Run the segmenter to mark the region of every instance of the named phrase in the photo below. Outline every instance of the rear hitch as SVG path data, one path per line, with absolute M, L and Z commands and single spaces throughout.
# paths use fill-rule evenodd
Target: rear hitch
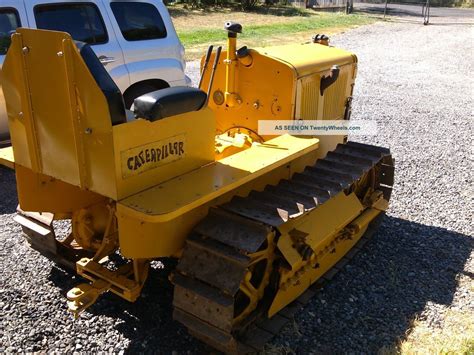
M 102 293 L 107 292 L 111 285 L 104 280 L 97 280 L 91 284 L 84 283 L 79 285 L 68 291 L 67 296 L 68 301 L 67 303 L 69 311 L 73 313 L 75 319 L 79 318 L 79 314 L 83 312 L 87 308 L 94 304 L 98 298 Z
M 68 309 L 76 318 L 86 309 L 95 303 L 99 296 L 104 293 L 110 291 L 130 302 L 134 302 L 139 296 L 148 275 L 149 267 L 149 261 L 142 259 L 138 260 L 136 259 L 121 266 L 116 271 L 112 271 L 93 259 L 87 258 L 82 258 L 76 264 L 77 273 L 81 276 L 91 281 L 91 284 L 83 283 L 73 288 L 67 293 L 68 303 Z

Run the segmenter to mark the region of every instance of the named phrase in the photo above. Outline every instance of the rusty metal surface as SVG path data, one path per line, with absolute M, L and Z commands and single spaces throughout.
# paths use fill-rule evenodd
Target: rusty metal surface
M 362 175 L 364 171 L 360 168 L 355 166 L 344 163 L 342 163 L 328 159 L 324 158 L 326 159 L 322 159 L 318 160 L 315 166 L 317 167 L 321 167 L 333 170 L 334 171 L 342 173 L 346 173 L 352 176 L 353 180 L 355 180 Z
M 173 300 L 173 306 L 180 309 L 185 312 L 192 314 L 200 319 L 212 318 L 214 326 L 230 333 L 232 329 L 232 323 L 234 307 L 233 297 L 225 295 L 217 289 L 197 280 L 175 273 L 173 281 L 175 284 L 175 296 Z
M 89 252 L 79 249 L 75 249 L 67 246 L 57 240 L 51 222 L 49 214 L 45 214 L 41 215 L 33 213 L 24 213 L 20 209 L 14 220 L 22 226 L 23 236 L 27 240 L 31 247 L 49 259 L 71 270 L 75 270 L 76 261 L 82 258 L 92 256 Z
M 327 153 L 327 158 L 331 158 L 334 161 L 338 161 L 342 163 L 364 167 L 370 167 L 374 162 L 374 160 L 366 157 L 357 156 L 353 156 L 335 151 L 331 151 Z
M 371 145 L 366 144 L 352 141 L 349 141 L 345 144 L 349 147 L 366 152 L 375 152 L 381 155 L 382 156 L 390 155 L 390 149 L 383 147 Z
M 270 185 L 265 188 L 265 192 L 266 191 L 292 201 L 298 205 L 302 205 L 305 210 L 308 210 L 317 206 L 317 200 L 313 197 L 295 191 L 287 190 L 281 186 L 274 186 Z
M 394 167 L 393 165 L 381 164 L 381 178 L 380 183 L 385 185 L 392 186 L 394 183 Z
M 288 213 L 285 214 L 285 210 L 281 209 L 281 210 L 259 201 L 252 200 L 238 196 L 236 196 L 228 203 L 221 205 L 220 208 L 244 217 L 267 224 L 267 225 L 277 227 L 288 220 Z
M 331 195 L 327 191 L 311 185 L 306 184 L 303 182 L 299 182 L 294 180 L 288 181 L 290 180 L 281 180 L 278 186 L 289 191 L 293 191 L 301 194 L 305 194 L 312 197 L 316 200 L 318 205 L 323 203 L 329 199 Z
M 186 326 L 191 334 L 202 341 L 221 351 L 230 352 L 234 352 L 231 350 L 236 349 L 237 343 L 232 335 L 228 332 L 223 331 L 219 329 L 180 309 L 175 307 L 173 313 L 173 318 Z
M 337 186 L 337 184 L 330 184 L 316 176 L 312 176 L 309 172 L 304 172 L 302 173 L 297 173 L 293 175 L 292 180 L 293 181 L 309 185 L 317 189 L 318 189 L 324 193 L 327 193 L 330 197 L 335 195 L 342 190 L 342 186 Z
M 339 183 L 346 187 L 352 183 L 352 179 L 350 175 L 318 167 L 317 167 L 310 166 L 306 168 L 306 170 L 311 171 L 314 176 L 318 176 L 327 180 Z
M 255 252 L 271 231 L 271 228 L 264 224 L 253 221 L 217 208 L 211 208 L 208 215 L 195 227 L 194 231 L 202 235 L 210 237 L 234 248 L 251 253 Z M 225 218 L 227 222 L 226 224 L 217 223 Z
M 269 206 L 275 208 L 276 211 L 277 207 L 286 211 L 291 215 L 301 212 L 298 206 L 296 201 L 285 196 L 279 195 L 270 191 L 266 190 L 266 191 L 251 191 L 248 197 L 253 201 L 257 201 Z
M 233 256 L 224 245 L 219 252 L 219 247 L 211 240 L 202 239 L 199 243 L 196 239 L 187 243 L 183 252 L 183 255 L 178 264 L 177 271 L 184 275 L 203 281 L 210 285 L 215 287 L 230 295 L 234 295 L 238 289 L 246 270 L 247 263 L 244 255 L 239 254 L 236 252 Z
M 327 189 L 329 191 L 337 193 L 343 189 L 348 185 L 346 184 L 342 184 L 341 182 L 332 180 L 321 176 L 321 175 L 316 173 L 316 175 L 311 169 L 307 169 L 301 174 L 311 177 L 315 183 L 323 188 Z
M 255 349 L 238 342 L 233 335 L 235 303 L 237 299 L 236 293 L 250 263 L 248 250 L 257 251 L 273 230 L 267 226 L 225 212 L 210 210 L 209 219 L 199 224 L 187 241 L 183 255 L 179 262 L 172 280 L 175 285 L 173 302 L 175 319 L 186 325 L 193 335 L 219 350 L 234 353 L 254 351 Z M 226 233 L 225 237 L 217 233 Z

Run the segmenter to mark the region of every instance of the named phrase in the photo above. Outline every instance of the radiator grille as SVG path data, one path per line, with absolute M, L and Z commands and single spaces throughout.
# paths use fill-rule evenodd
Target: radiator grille
M 302 80 L 301 90 L 300 111 L 300 118 L 304 120 L 314 120 L 318 119 L 318 105 L 320 85 L 320 79 L 318 74 L 317 80 Z
M 323 99 L 320 95 L 320 75 L 316 74 L 305 78 L 300 79 L 300 84 L 298 87 L 300 91 L 297 103 L 299 106 L 297 110 L 297 118 L 305 120 L 314 120 L 318 119 L 331 120 L 339 119 L 343 117 L 345 109 L 345 103 L 349 76 L 349 72 L 345 70 L 341 70 L 338 78 L 335 83 L 325 90 Z M 322 112 L 322 116 L 318 117 L 318 105 L 323 104 Z
M 324 95 L 324 102 L 323 115 L 322 119 L 327 120 L 333 120 L 337 119 L 342 118 L 345 110 L 345 102 L 348 74 L 341 71 L 340 75 L 334 84 L 325 90 Z

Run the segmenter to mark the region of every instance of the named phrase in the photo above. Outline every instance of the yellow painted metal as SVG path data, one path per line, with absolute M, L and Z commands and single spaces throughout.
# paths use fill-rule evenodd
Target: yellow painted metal
M 19 203 L 22 209 L 26 211 L 51 212 L 57 214 L 71 214 L 75 211 L 106 200 L 105 197 L 94 192 L 81 189 L 80 188 L 43 174 L 36 173 L 31 170 L 16 163 L 15 170 Z
M 214 161 L 215 150 L 214 146 L 215 128 L 215 117 L 211 110 L 207 108 L 199 111 L 186 113 L 153 122 L 145 120 L 137 120 L 112 127 L 113 131 L 115 158 L 115 178 L 117 185 L 117 201 L 121 199 L 198 168 Z
M 276 184 L 282 179 L 289 179 L 294 172 L 301 172 L 307 165 L 314 164 L 315 158 L 315 153 L 319 151 L 316 150 L 310 154 L 307 154 L 273 170 L 240 186 L 236 189 L 228 192 L 221 196 L 166 222 L 158 223 L 160 224 L 144 222 L 127 214 L 120 214 L 120 205 L 118 209 L 119 227 L 121 236 L 127 235 L 129 237 L 120 241 L 121 249 L 121 253 L 127 257 L 134 257 L 138 255 L 145 257 L 174 256 L 179 258 L 185 240 L 195 225 L 206 216 L 210 207 L 219 205 L 228 202 L 233 196 L 246 196 L 252 191 L 261 191 L 269 184 Z
M 236 107 L 242 103 L 240 96 L 235 91 L 235 79 L 237 63 L 236 51 L 237 37 L 229 36 L 227 40 L 227 46 L 226 59 L 224 63 L 226 66 L 226 89 L 224 95 L 225 101 L 224 99 L 225 104 L 229 107 Z
M 314 138 L 300 138 L 288 135 L 284 135 L 262 144 L 256 144 L 248 149 L 158 185 L 121 201 L 117 205 L 121 251 L 128 257 L 145 257 L 174 255 L 181 249 L 187 233 L 197 221 L 205 216 L 208 207 L 222 201 L 226 194 L 230 197 L 248 189 L 248 185 L 259 178 L 265 176 L 266 184 L 284 177 L 289 178 L 294 171 L 301 171 L 308 162 L 308 158 L 314 161 L 314 155 L 318 146 L 318 140 Z M 298 164 L 299 159 L 304 159 L 304 164 Z M 283 175 L 277 168 L 284 168 Z M 272 174 L 275 178 L 270 178 L 265 174 Z
M 12 37 L 12 44 L 3 66 L 3 85 L 16 164 L 29 168 L 34 172 L 50 176 L 72 185 L 91 190 L 110 197 L 115 196 L 113 162 L 113 149 L 110 120 L 106 100 L 77 50 L 69 35 L 57 32 L 23 29 L 19 29 Z M 86 137 L 85 131 L 88 127 L 94 134 Z
M 11 55 L 7 56 L 3 69 L 5 95 L 16 164 L 29 168 L 35 173 L 49 176 L 85 190 L 89 190 L 116 200 L 129 196 L 156 184 L 214 161 L 215 118 L 211 110 L 203 109 L 198 112 L 188 113 L 153 122 L 137 120 L 112 127 L 106 100 L 68 34 L 58 32 L 24 29 L 13 35 Z M 129 158 L 139 160 L 129 169 Z M 44 83 L 48 83 L 48 90 L 44 90 Z
M 0 67 L 0 132 L 7 132 L 8 130 L 8 120 L 5 105 L 5 101 L 3 93 L 2 84 L 3 81 L 2 76 L 2 71 Z M 0 134 L 0 142 L 5 141 L 6 141 L 7 137 L 2 134 Z M 0 164 L 2 164 L 1 162 L 0 160 Z
M 295 71 L 290 66 L 261 54 L 254 50 L 250 50 L 253 60 L 251 65 L 247 67 L 235 60 L 234 89 L 242 101 L 240 105 L 233 107 L 228 107 L 225 103 L 221 105 L 216 104 L 213 98 L 215 93 L 220 92 L 223 96 L 226 91 L 226 68 L 225 59 L 220 59 L 215 73 L 215 77 L 209 101 L 209 107 L 216 113 L 217 129 L 221 133 L 233 127 L 245 127 L 257 132 L 258 128 L 258 120 L 269 120 L 274 119 L 279 120 L 292 119 L 294 110 L 295 87 L 294 83 L 296 79 Z M 207 87 L 210 75 L 209 70 L 203 79 L 203 87 Z M 221 58 L 227 58 L 227 51 L 222 51 Z M 213 55 L 211 62 L 215 59 Z
M 56 32 L 27 30 L 20 29 L 12 41 L 17 44 L 12 59 L 21 52 L 25 63 L 6 60 L 4 68 L 8 90 L 8 110 L 13 129 L 19 136 L 13 143 L 15 147 L 23 140 L 32 152 L 39 155 L 43 164 L 39 169 L 32 168 L 30 154 L 14 152 L 22 163 L 17 171 L 20 202 L 28 210 L 67 214 L 102 201 L 107 196 L 118 202 L 117 210 L 121 248 L 126 256 L 138 258 L 176 255 L 182 247 L 186 234 L 198 220 L 204 216 L 209 206 L 251 190 L 253 183 L 258 188 L 303 169 L 306 164 L 314 162 L 318 140 L 313 138 L 280 137 L 263 145 L 255 145 L 249 149 L 214 163 L 214 116 L 209 109 L 177 116 L 154 122 L 139 120 L 112 127 L 104 98 L 68 35 Z M 40 80 L 47 80 L 42 75 L 28 77 L 29 87 L 19 85 L 14 79 L 17 72 L 39 71 L 50 71 L 54 77 L 53 93 L 60 92 L 76 110 L 64 105 L 53 111 L 55 95 L 46 95 L 40 92 Z M 24 133 L 26 124 L 17 117 L 19 112 L 29 107 L 28 103 L 15 101 L 14 95 L 29 97 L 42 102 L 38 110 L 29 110 L 30 123 L 42 128 L 37 141 L 31 139 Z M 164 145 L 175 152 L 160 162 L 150 161 Z M 55 161 L 69 160 L 68 168 L 56 168 Z M 65 96 L 64 91 L 68 92 L 73 85 L 75 97 Z M 72 196 L 66 204 L 60 196 Z M 39 46 L 42 39 L 50 44 L 45 47 Z M 30 63 L 33 52 L 38 62 Z M 54 71 L 52 65 L 58 65 L 61 70 Z M 41 118 L 44 122 L 36 122 Z
M 78 209 L 73 212 L 71 220 L 72 231 L 75 242 L 84 249 L 93 252 L 97 252 L 104 245 L 104 241 L 114 239 L 118 239 L 117 235 L 114 205 L 109 204 L 109 205 L 103 202 L 87 206 L 88 208 Z M 110 254 L 109 252 L 105 256 Z
M 314 138 L 299 138 L 288 135 L 278 137 L 263 144 L 257 144 L 246 150 L 205 166 L 199 169 L 165 182 L 120 201 L 119 208 L 123 211 L 147 221 L 154 222 L 167 221 L 215 198 L 278 167 L 288 163 L 297 158 L 316 149 L 318 145 L 318 140 Z
M 287 45 L 270 47 L 262 49 L 262 53 L 277 60 L 284 62 L 293 67 L 296 71 L 298 77 L 300 77 L 318 72 L 322 72 L 328 70 L 334 65 L 342 66 L 345 65 L 352 65 L 357 62 L 357 57 L 353 54 L 341 49 L 318 44 L 291 44 Z
M 67 304 L 68 306 L 68 311 L 74 315 L 74 318 L 78 318 L 79 314 L 89 307 L 95 303 L 100 295 L 108 291 L 111 285 L 110 283 L 103 279 L 99 279 L 91 284 L 87 284 L 83 283 L 73 288 L 67 292 L 67 296 L 68 300 Z
M 218 132 L 224 132 L 234 127 L 244 127 L 257 132 L 258 128 L 258 120 L 326 119 L 330 120 L 343 118 L 347 99 L 351 96 L 356 73 L 357 59 L 355 55 L 339 49 L 318 44 L 303 44 L 272 47 L 249 51 L 253 61 L 248 66 L 236 60 L 230 63 L 226 60 L 220 60 L 216 70 L 209 106 L 216 112 Z M 319 93 L 321 77 L 329 74 L 332 65 L 338 65 L 340 69 L 339 79 L 325 91 L 323 96 Z M 221 104 L 213 99 L 217 91 L 219 97 L 228 92 L 229 78 L 234 90 L 242 101 L 241 105 L 233 105 L 225 102 Z M 326 143 L 322 144 L 326 148 L 320 150 L 325 154 L 334 144 L 335 138 L 319 137 Z M 210 77 L 209 71 L 202 81 L 206 87 Z M 344 137 L 340 136 L 336 140 L 341 143 Z M 223 56 L 229 57 L 226 51 L 222 51 Z
M 341 65 L 338 78 L 334 84 L 329 87 L 324 91 L 324 95 L 320 95 L 320 89 L 321 77 L 328 74 L 330 67 L 325 71 L 312 73 L 300 78 L 296 83 L 297 87 L 295 118 L 305 120 L 333 120 L 342 119 L 344 115 L 346 101 L 352 94 L 355 77 L 353 77 L 354 73 L 354 66 L 350 64 L 346 65 Z
M 14 169 L 15 163 L 14 158 L 13 149 L 10 145 L 10 147 L 2 148 L 0 150 L 0 164 L 9 168 Z
M 95 261 L 88 258 L 83 258 L 76 263 L 78 274 L 92 282 L 92 284 L 81 284 L 73 288 L 67 293 L 68 303 L 68 309 L 76 317 L 88 307 L 92 305 L 102 293 L 110 291 L 127 300 L 133 302 L 139 297 L 140 293 L 148 274 L 149 268 L 149 263 L 145 260 L 135 260 L 119 267 L 117 271 L 113 272 L 105 268 Z
M 34 148 L 37 146 L 36 131 L 34 126 L 34 122 L 31 116 L 32 114 L 29 88 L 24 67 L 24 59 L 22 54 L 28 50 L 25 46 L 24 50 L 18 34 L 13 34 L 12 41 L 9 50 L 2 67 L 2 87 L 4 94 L 12 143 L 15 147 L 15 151 L 14 156 L 17 163 L 37 171 L 40 169 L 40 161 L 39 152 Z
M 259 301 L 263 298 L 266 289 L 270 282 L 271 273 L 276 255 L 275 250 L 274 238 L 276 233 L 274 231 L 268 235 L 265 243 L 266 247 L 253 253 L 247 255 L 250 260 L 241 284 L 239 288 L 242 293 L 246 295 L 249 300 L 248 304 L 242 312 L 238 316 L 233 319 L 233 324 L 238 325 L 247 318 L 258 306 Z M 256 286 L 252 281 L 252 277 L 262 278 Z
M 289 234 L 291 230 L 295 229 L 307 234 L 306 243 L 314 249 L 327 238 L 333 235 L 357 216 L 364 210 L 362 205 L 354 194 L 347 196 L 342 192 L 336 196 L 327 201 L 321 206 L 297 219 L 292 224 L 291 220 L 280 228 L 282 235 L 278 242 L 278 247 L 293 269 L 297 269 L 302 261 L 301 255 L 292 247 L 293 243 Z
M 219 160 L 223 158 L 234 154 L 238 152 L 248 148 L 252 146 L 253 142 L 251 135 L 243 133 L 237 132 L 234 134 L 228 134 L 231 132 L 227 132 L 216 136 L 216 159 Z
M 323 275 L 353 247 L 365 232 L 370 222 L 382 212 L 375 208 L 364 209 L 357 198 L 353 193 L 347 196 L 343 192 L 334 198 L 328 201 L 323 206 L 308 214 L 304 220 L 295 227 L 290 224 L 286 225 L 286 229 L 296 228 L 300 231 L 308 234 L 306 241 L 311 247 L 314 253 L 310 260 L 304 261 L 292 246 L 291 236 L 287 233 L 283 233 L 278 243 L 278 247 L 286 259 L 290 263 L 291 269 L 281 272 L 280 287 L 268 312 L 269 318 L 272 316 L 299 296 L 314 282 Z

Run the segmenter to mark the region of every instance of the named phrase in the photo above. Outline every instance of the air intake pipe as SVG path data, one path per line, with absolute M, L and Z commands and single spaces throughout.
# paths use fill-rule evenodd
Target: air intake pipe
M 235 76 L 237 64 L 238 63 L 236 45 L 237 47 L 237 34 L 242 32 L 242 25 L 230 21 L 225 23 L 224 28 L 228 33 L 227 44 L 227 56 L 223 63 L 226 65 L 226 87 L 224 96 L 225 98 L 225 104 L 229 107 L 235 107 L 241 104 L 242 100 L 238 94 L 236 93 Z

